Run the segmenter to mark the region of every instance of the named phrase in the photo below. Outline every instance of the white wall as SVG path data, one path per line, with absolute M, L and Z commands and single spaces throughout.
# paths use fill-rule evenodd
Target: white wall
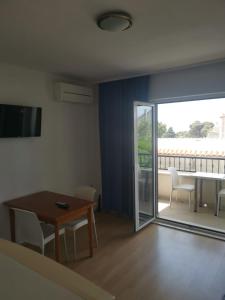
M 150 99 L 166 98 L 184 96 L 204 94 L 211 93 L 218 93 L 225 92 L 225 62 L 219 62 L 217 63 L 207 64 L 190 68 L 165 72 L 160 73 L 151 75 L 150 84 Z
M 42 135 L 38 138 L 20 138 L 0 139 L 0 202 L 37 191 L 44 190 L 48 190 L 70 194 L 72 195 L 76 185 L 83 184 L 90 184 L 96 186 L 99 190 L 100 182 L 100 167 L 98 127 L 97 101 L 92 105 L 61 103 L 55 101 L 53 95 L 53 83 L 58 79 L 50 74 L 35 71 L 19 67 L 2 64 L 0 67 L 0 103 L 17 104 L 21 105 L 42 106 Z M 9 231 L 7 209 L 2 205 L 0 205 L 0 237 L 8 237 Z

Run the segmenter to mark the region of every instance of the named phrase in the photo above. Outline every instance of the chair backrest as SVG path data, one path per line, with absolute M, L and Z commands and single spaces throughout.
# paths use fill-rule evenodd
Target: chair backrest
M 75 191 L 74 196 L 80 199 L 92 201 L 94 202 L 96 199 L 96 189 L 90 186 L 80 186 L 75 189 Z
M 172 187 L 173 187 L 178 184 L 178 174 L 175 168 L 173 167 L 169 167 L 168 170 L 171 175 L 172 179 Z
M 15 213 L 15 224 L 16 242 L 21 243 L 27 243 L 40 247 L 42 247 L 44 238 L 39 219 L 37 217 L 35 213 L 28 211 L 20 209 L 13 208 L 13 209 Z

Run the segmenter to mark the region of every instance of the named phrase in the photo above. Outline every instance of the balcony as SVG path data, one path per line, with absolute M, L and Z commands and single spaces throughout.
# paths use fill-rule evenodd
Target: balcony
M 218 230 L 225 231 L 225 201 L 222 201 L 221 211 L 218 218 L 214 214 L 216 199 L 216 185 L 214 180 L 203 180 L 202 189 L 203 206 L 199 208 L 197 213 L 195 213 L 193 208 L 194 200 L 193 198 L 191 210 L 189 210 L 188 203 L 188 196 L 186 192 L 182 191 L 179 192 L 176 200 L 176 195 L 174 191 L 174 196 L 172 208 L 169 207 L 169 197 L 171 189 L 171 178 L 169 172 L 167 171 L 168 167 L 175 167 L 180 172 L 190 173 L 195 172 L 217 173 L 221 174 L 225 174 L 225 157 L 215 156 L 169 155 L 171 154 L 164 155 L 160 154 L 158 156 L 158 216 L 161 218 L 184 222 L 211 228 Z M 144 194 L 148 195 L 149 194 L 148 190 L 150 185 L 151 179 L 147 171 L 149 169 L 151 169 L 151 155 L 144 153 L 139 153 L 140 179 L 141 183 L 140 188 L 141 198 L 143 199 Z M 181 183 L 185 183 L 194 184 L 194 179 L 187 176 L 184 177 L 180 176 Z

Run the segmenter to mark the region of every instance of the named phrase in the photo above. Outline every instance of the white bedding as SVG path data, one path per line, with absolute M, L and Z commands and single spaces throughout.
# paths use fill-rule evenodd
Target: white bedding
M 0 261 L 0 300 L 16 299 L 27 300 L 46 299 L 46 293 L 55 293 L 58 296 L 48 296 L 49 300 L 61 299 L 88 300 L 113 300 L 116 298 L 109 293 L 70 269 L 60 264 L 49 258 L 27 248 L 7 240 L 0 239 L 0 252 L 1 256 Z M 30 299 L 30 285 L 32 290 L 33 291 L 38 290 Z M 27 289 L 20 290 L 24 283 L 26 282 Z M 43 297 L 39 294 L 40 290 L 44 292 Z M 18 297 L 21 293 L 27 293 L 28 294 Z M 39 288 L 34 288 L 37 281 Z M 7 293 L 11 293 L 13 295 L 9 297 Z M 60 296 L 63 290 L 63 297 Z M 42 278 L 41 282 L 38 278 Z M 37 293 L 39 297 L 35 297 Z M 26 278 L 31 276 L 31 279 Z M 3 298 L 3 291 L 5 295 Z M 14 293 L 16 296 L 14 299 Z
M 9 300 L 17 299 L 18 300 L 23 300 L 27 299 L 38 300 L 81 300 L 83 299 L 68 290 L 60 286 L 21 264 L 12 258 L 0 253 L 0 299 Z

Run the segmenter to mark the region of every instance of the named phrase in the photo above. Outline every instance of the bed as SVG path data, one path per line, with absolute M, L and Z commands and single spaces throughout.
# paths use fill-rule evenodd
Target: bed
M 115 299 L 115 297 L 73 271 L 54 261 L 34 251 L 9 241 L 0 239 L 0 299 L 9 300 L 13 299 L 24 300 L 28 299 L 37 300 L 45 300 L 49 299 L 60 300 L 111 300 Z

